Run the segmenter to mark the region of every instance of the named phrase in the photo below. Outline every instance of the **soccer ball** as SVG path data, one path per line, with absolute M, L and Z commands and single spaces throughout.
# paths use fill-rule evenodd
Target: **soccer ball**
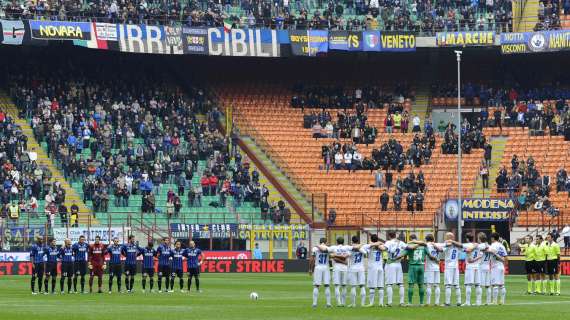
M 256 292 L 252 292 L 251 294 L 250 292 L 250 299 L 253 300 L 258 300 L 259 297 L 257 293 Z

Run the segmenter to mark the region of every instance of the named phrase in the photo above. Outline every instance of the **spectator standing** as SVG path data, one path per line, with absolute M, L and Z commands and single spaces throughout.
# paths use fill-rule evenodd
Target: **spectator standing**
M 300 243 L 296 251 L 296 255 L 299 260 L 306 260 L 307 258 L 307 252 L 308 252 L 306 247 L 305 247 L 303 242 L 300 242 Z
M 260 248 L 259 247 L 259 243 L 255 243 L 255 247 L 253 251 L 253 259 L 259 260 L 263 259 L 262 252 Z

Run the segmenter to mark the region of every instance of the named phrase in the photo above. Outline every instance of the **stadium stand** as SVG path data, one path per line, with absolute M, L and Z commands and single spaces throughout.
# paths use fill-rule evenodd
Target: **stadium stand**
M 38 216 L 22 209 L 21 218 L 33 224 L 44 224 L 43 210 L 53 226 L 59 226 L 58 216 L 70 216 L 73 204 L 78 205 L 79 219 L 62 220 L 62 225 L 91 224 L 126 221 L 133 216 L 143 224 L 165 226 L 169 223 L 288 223 L 299 220 L 293 211 L 278 197 L 270 184 L 239 150 L 234 150 L 234 158 L 229 154 L 229 138 L 221 134 L 217 128 L 219 113 L 203 88 L 189 88 L 185 92 L 165 78 L 159 81 L 161 73 L 157 71 L 153 80 L 164 84 L 160 86 L 147 81 L 150 70 L 137 70 L 137 65 L 125 61 L 111 62 L 99 70 L 101 76 L 72 72 L 80 69 L 73 63 L 29 69 L 22 65 L 18 66 L 22 71 L 8 81 L 11 96 L 19 109 L 4 96 L 2 107 L 20 127 L 14 127 L 8 120 L 3 126 L 7 142 L 8 158 L 3 159 L 4 176 L 12 171 L 11 159 L 17 168 L 23 167 L 21 188 L 20 199 L 29 201 L 26 176 L 31 175 L 32 193 L 39 205 Z M 21 155 L 29 155 L 30 148 L 37 153 L 38 165 L 22 162 Z M 13 144 L 13 140 L 23 143 L 12 137 L 27 137 L 28 148 Z M 11 192 L 7 184 L 19 179 L 3 179 L 6 191 Z M 47 196 L 47 189 L 54 191 Z
M 513 10 L 511 1 L 501 0 L 492 1 L 434 2 L 423 0 L 389 1 L 302 1 L 264 2 L 253 0 L 215 2 L 204 0 L 187 2 L 144 1 L 77 1 L 64 3 L 55 1 L 27 2 L 11 1 L 3 7 L 6 17 L 14 18 L 111 22 L 120 23 L 172 25 L 179 24 L 198 26 L 255 27 L 270 27 L 276 29 L 291 29 L 370 30 L 406 30 L 429 34 L 440 31 L 475 30 L 479 31 L 492 30 L 506 32 L 513 31 Z M 542 30 L 560 26 L 550 20 L 556 16 L 551 8 L 543 8 L 543 13 L 539 26 Z
M 287 84 L 266 84 L 264 85 L 237 85 L 216 88 L 223 104 L 232 104 L 235 108 L 236 123 L 246 134 L 253 132 L 248 127 L 254 127 L 259 139 L 267 140 L 275 154 L 285 161 L 293 178 L 305 193 L 312 194 L 328 193 L 329 207 L 336 210 L 336 225 L 425 226 L 433 226 L 435 213 L 440 208 L 445 197 L 453 195 L 453 176 L 457 169 L 448 165 L 456 155 L 443 155 L 440 148 L 434 149 L 430 163 L 414 170 L 409 164 L 402 173 L 394 173 L 393 181 L 403 178 L 410 172 L 421 169 L 424 174 L 426 186 L 424 211 L 418 212 L 395 211 L 391 202 L 388 211 L 380 211 L 379 201 L 381 190 L 372 188 L 375 183 L 373 174 L 366 170 L 351 172 L 347 170 L 332 170 L 328 172 L 323 168 L 322 145 L 333 143 L 334 139 L 329 138 L 313 139 L 311 129 L 302 129 L 304 113 L 319 112 L 321 109 L 294 109 L 290 105 L 294 93 Z M 358 149 L 364 157 L 371 157 L 373 148 L 379 148 L 391 138 L 396 138 L 407 150 L 412 142 L 415 134 L 407 133 L 379 134 L 374 143 L 367 146 L 359 145 Z M 482 150 L 477 149 L 464 157 L 464 184 L 473 186 L 477 177 L 477 172 Z M 388 112 L 387 108 L 367 110 L 368 123 L 385 133 L 384 121 Z M 341 138 L 339 143 L 350 143 L 351 139 Z M 391 200 L 394 194 L 394 188 L 389 191 Z M 359 84 L 353 84 L 352 88 L 357 88 Z

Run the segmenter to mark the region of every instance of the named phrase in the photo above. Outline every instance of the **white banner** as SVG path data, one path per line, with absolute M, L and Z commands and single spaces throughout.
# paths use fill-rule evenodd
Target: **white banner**
M 0 252 L 0 262 L 15 262 L 30 261 L 30 256 L 28 252 Z
M 63 245 L 65 239 L 68 238 L 74 243 L 78 242 L 80 236 L 84 235 L 89 243 L 93 243 L 96 236 L 100 236 L 103 243 L 109 243 L 113 238 L 117 237 L 121 243 L 125 242 L 124 236 L 126 236 L 123 231 L 127 231 L 129 228 L 116 228 L 94 227 L 88 228 L 81 227 L 77 228 L 54 228 L 53 231 L 54 238 L 58 245 Z

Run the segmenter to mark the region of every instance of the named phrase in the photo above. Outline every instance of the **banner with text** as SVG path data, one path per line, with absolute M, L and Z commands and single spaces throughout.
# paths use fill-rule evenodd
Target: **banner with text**
M 312 57 L 323 55 L 327 53 L 329 48 L 328 44 L 328 31 L 324 30 L 291 30 L 289 33 L 289 37 L 291 45 L 291 50 L 293 55 L 302 56 L 314 56 Z
M 444 47 L 457 47 L 480 46 L 493 46 L 495 42 L 496 35 L 494 31 L 464 31 L 460 32 L 440 32 L 436 33 L 436 40 L 437 46 Z
M 189 54 L 208 55 L 208 28 L 194 27 L 182 27 L 182 40 L 183 50 L 184 54 Z
M 62 245 L 67 237 L 74 243 L 78 241 L 81 235 L 85 236 L 87 241 L 93 243 L 96 236 L 100 236 L 103 243 L 110 243 L 113 238 L 118 238 L 121 243 L 126 242 L 126 235 L 123 228 L 114 228 L 94 227 L 88 228 L 82 227 L 77 228 L 53 228 L 53 236 L 56 241 L 57 245 Z
M 567 50 L 570 50 L 570 30 L 554 30 L 552 31 L 533 32 L 515 33 L 507 33 L 501 34 L 501 52 L 504 54 L 529 53 L 551 52 Z
M 35 226 L 31 225 L 29 226 L 24 226 L 6 227 L 0 228 L 1 236 L 7 244 L 8 243 L 11 247 L 23 247 L 26 243 L 31 244 L 36 238 L 40 238 L 45 236 L 45 226 L 41 225 Z
M 87 22 L 52 21 L 29 20 L 29 23 L 32 34 L 32 38 L 44 40 L 91 40 L 91 24 Z
M 193 224 L 171 223 L 170 226 L 170 230 L 173 238 L 184 239 L 200 239 L 219 238 L 223 239 L 228 238 L 237 238 L 237 224 Z
M 281 45 L 284 41 L 286 37 L 283 36 L 285 30 L 257 29 L 232 29 L 228 32 L 221 28 L 208 28 L 206 43 L 209 55 L 220 56 L 265 57 L 281 57 Z
M 355 51 L 362 51 L 362 32 L 352 31 L 329 31 L 329 50 Z
M 260 225 L 240 224 L 238 227 L 238 237 L 241 239 L 249 239 L 252 233 L 256 240 L 265 240 L 270 239 L 272 235 L 274 240 L 281 240 L 288 239 L 290 231 L 293 240 L 308 240 L 310 230 L 309 225 L 303 224 L 279 225 Z
M 183 50 L 181 38 L 181 28 L 177 27 L 148 25 L 117 25 L 118 29 L 119 47 L 122 52 L 142 53 L 163 54 L 183 54 Z
M 497 222 L 508 221 L 512 213 L 515 209 L 515 205 L 514 200 L 510 199 L 470 198 L 472 199 L 462 199 L 462 204 L 461 209 L 462 215 L 462 219 L 467 222 L 488 221 Z M 445 218 L 450 221 L 456 221 L 459 213 L 458 199 L 449 199 L 445 204 Z

